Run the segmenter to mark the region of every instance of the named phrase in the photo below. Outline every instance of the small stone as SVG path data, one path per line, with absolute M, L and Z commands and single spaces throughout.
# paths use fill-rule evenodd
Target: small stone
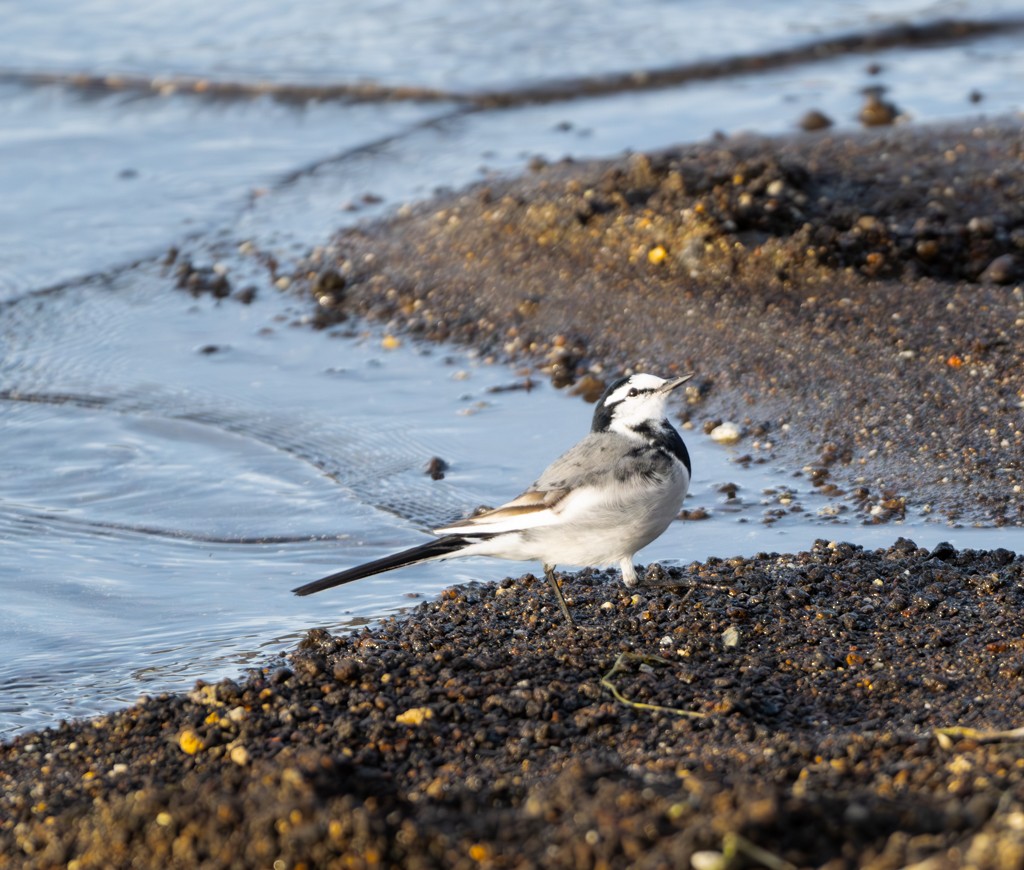
M 397 715 L 395 721 L 399 724 L 414 726 L 418 726 L 422 724 L 426 721 L 433 718 L 433 710 L 428 707 L 418 707 L 409 709 Z
M 665 261 L 668 255 L 665 247 L 661 245 L 658 245 L 649 250 L 648 255 L 648 261 L 653 265 L 658 265 Z
M 877 233 L 884 230 L 884 226 L 878 218 L 872 215 L 864 215 L 857 219 L 856 225 L 859 230 L 870 233 Z
M 581 396 L 586 402 L 593 403 L 597 401 L 603 393 L 607 386 L 605 381 L 588 373 L 578 380 L 571 390 L 571 394 Z
M 1020 258 L 1013 254 L 1004 254 L 995 258 L 981 274 L 979 280 L 984 283 L 1003 285 L 1013 283 L 1024 276 L 1024 272 Z
M 193 755 L 199 752 L 204 748 L 204 744 L 201 738 L 191 729 L 186 729 L 179 734 L 178 743 L 181 750 L 187 754 Z
M 859 119 L 864 126 L 884 126 L 893 124 L 900 115 L 900 111 L 894 104 L 883 99 L 882 94 L 885 90 L 881 88 L 871 88 L 867 90 L 865 102 L 858 116 Z
M 805 131 L 811 132 L 829 128 L 834 124 L 833 120 L 821 111 L 812 109 L 805 113 L 799 122 L 799 127 Z
M 644 583 L 648 585 L 654 585 L 665 582 L 668 577 L 667 573 L 659 563 L 652 563 L 648 567 L 644 576 Z
M 693 870 L 724 870 L 728 865 L 724 855 L 720 852 L 709 850 L 695 851 L 691 856 L 690 862 Z
M 729 445 L 737 443 L 741 440 L 742 434 L 740 427 L 735 423 L 726 421 L 713 428 L 709 434 L 712 440 L 717 443 Z
M 449 464 L 442 458 L 435 456 L 428 461 L 425 471 L 433 480 L 444 480 L 445 472 L 449 468 Z

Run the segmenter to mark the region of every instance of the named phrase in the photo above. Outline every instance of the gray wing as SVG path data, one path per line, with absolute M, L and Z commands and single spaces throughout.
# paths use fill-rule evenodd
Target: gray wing
M 662 451 L 614 433 L 591 433 L 551 464 L 531 487 L 511 501 L 498 507 L 445 527 L 434 530 L 436 534 L 473 534 L 523 530 L 557 523 L 559 514 L 568 503 L 592 500 L 602 487 L 612 483 L 651 484 L 672 473 L 672 459 Z M 605 496 L 596 495 L 598 502 Z
M 502 531 L 546 525 L 556 521 L 556 508 L 572 492 L 607 479 L 614 474 L 614 467 L 623 461 L 629 446 L 621 436 L 609 437 L 607 433 L 591 433 L 551 464 L 527 490 L 512 500 L 494 509 L 435 530 L 435 534 L 465 534 Z
M 614 481 L 624 481 L 638 476 L 650 479 L 670 473 L 671 461 L 663 453 L 644 444 L 614 433 L 591 433 L 555 461 L 544 471 L 530 489 L 539 491 L 572 490 Z

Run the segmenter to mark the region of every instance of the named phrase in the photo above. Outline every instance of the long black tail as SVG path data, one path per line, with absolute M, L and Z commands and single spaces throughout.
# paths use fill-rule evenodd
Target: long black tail
M 460 535 L 448 535 L 428 542 L 422 545 L 351 568 L 330 575 L 291 590 L 297 595 L 303 596 L 401 567 L 408 566 L 450 555 L 458 551 L 474 540 Z

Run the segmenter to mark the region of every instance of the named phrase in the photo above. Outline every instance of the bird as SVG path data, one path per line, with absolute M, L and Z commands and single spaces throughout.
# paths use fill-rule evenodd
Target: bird
M 634 587 L 638 581 L 633 555 L 661 535 L 678 515 L 691 479 L 691 460 L 681 436 L 665 416 L 666 403 L 674 390 L 693 377 L 693 373 L 666 379 L 642 372 L 615 379 L 597 402 L 589 434 L 549 465 L 526 491 L 505 504 L 433 530 L 435 538 L 423 544 L 322 578 L 291 590 L 302 597 L 369 576 L 430 561 L 469 556 L 540 562 L 571 630 L 576 628 L 554 572 L 557 565 L 596 567 L 619 565 L 625 586 Z

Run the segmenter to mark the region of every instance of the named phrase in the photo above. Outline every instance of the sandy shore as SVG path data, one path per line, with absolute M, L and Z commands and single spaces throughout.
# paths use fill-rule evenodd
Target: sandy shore
M 903 539 L 886 552 L 820 542 L 804 553 L 710 562 L 674 572 L 653 571 L 635 596 L 608 573 L 567 574 L 565 587 L 581 631 L 569 633 L 545 583 L 530 576 L 449 591 L 402 621 L 344 638 L 313 630 L 285 668 L 142 703 L 104 718 L 22 736 L 0 747 L 0 867 L 218 866 L 657 867 L 1004 868 L 1024 865 L 1024 642 L 1024 560 L 1008 551 L 921 550 Z M 589 388 L 621 368 L 698 371 L 685 412 L 695 424 L 735 419 L 880 521 L 911 506 L 963 519 L 1022 524 L 1021 470 L 1024 183 L 1021 129 L 1002 124 L 985 130 L 897 131 L 853 137 L 726 141 L 610 163 L 539 166 L 528 177 L 454 195 L 372 227 L 345 233 L 301 269 L 321 325 L 367 315 L 405 332 L 469 343 L 495 354 L 543 363 L 557 382 Z

